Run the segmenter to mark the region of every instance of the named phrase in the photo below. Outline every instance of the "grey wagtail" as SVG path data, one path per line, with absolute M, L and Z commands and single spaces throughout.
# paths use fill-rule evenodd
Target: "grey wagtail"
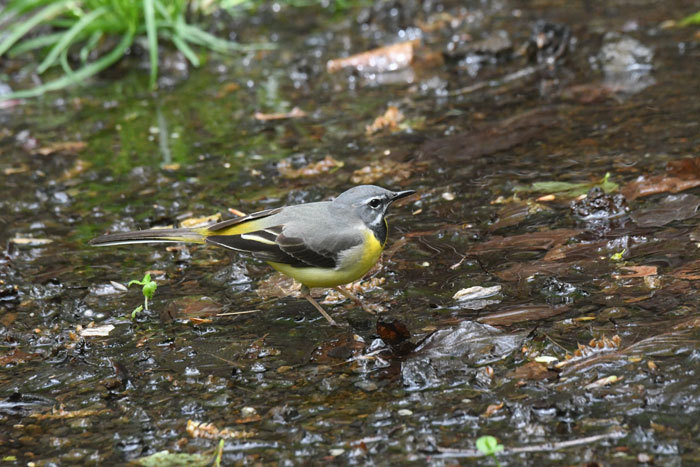
M 199 228 L 157 229 L 109 234 L 92 239 L 90 245 L 103 246 L 144 243 L 181 242 L 214 245 L 249 254 L 266 262 L 275 269 L 302 284 L 301 294 L 333 325 L 337 324 L 310 295 L 309 287 L 332 287 L 357 303 L 366 311 L 372 313 L 355 295 L 337 286 L 358 280 L 366 274 L 378 260 L 387 241 L 388 227 L 385 217 L 388 208 L 395 200 L 414 194 L 413 190 L 394 192 L 370 184 L 351 188 L 332 200 L 266 210 Z

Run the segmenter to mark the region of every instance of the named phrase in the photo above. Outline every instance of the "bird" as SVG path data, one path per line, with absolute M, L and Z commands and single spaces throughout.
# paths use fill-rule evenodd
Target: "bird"
M 286 206 L 262 211 L 201 227 L 166 229 L 156 228 L 147 230 L 111 233 L 94 238 L 88 244 L 95 246 L 109 246 L 145 243 L 165 243 L 178 242 L 212 245 L 243 253 L 266 262 L 277 271 L 292 278 L 301 284 L 301 295 L 313 305 L 332 326 L 338 326 L 336 322 L 310 294 L 311 287 L 334 288 L 344 296 L 356 302 L 363 310 L 373 314 L 355 295 L 340 286 L 360 279 L 376 264 L 387 242 L 388 226 L 385 216 L 389 207 L 394 201 L 414 194 L 415 190 L 393 191 L 372 185 L 359 185 L 345 191 L 332 200 Z

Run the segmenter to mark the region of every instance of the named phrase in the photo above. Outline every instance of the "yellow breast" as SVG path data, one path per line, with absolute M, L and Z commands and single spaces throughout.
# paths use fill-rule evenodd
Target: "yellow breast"
M 293 278 L 307 287 L 331 287 L 356 281 L 365 275 L 377 262 L 383 250 L 384 245 L 379 242 L 370 230 L 366 230 L 364 243 L 345 251 L 340 257 L 337 266 L 331 269 L 307 267 L 295 267 L 287 264 L 272 262 L 268 263 L 278 271 Z

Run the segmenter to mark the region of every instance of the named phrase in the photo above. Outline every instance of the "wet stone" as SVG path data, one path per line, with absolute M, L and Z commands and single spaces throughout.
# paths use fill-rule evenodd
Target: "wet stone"
M 625 198 L 620 194 L 607 194 L 599 187 L 593 187 L 588 193 L 584 199 L 572 201 L 570 206 L 574 216 L 583 219 L 615 218 L 623 215 L 629 211 Z

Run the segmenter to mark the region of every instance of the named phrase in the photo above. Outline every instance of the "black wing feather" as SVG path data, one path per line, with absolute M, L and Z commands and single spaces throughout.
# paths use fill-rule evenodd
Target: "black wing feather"
M 287 237 L 282 234 L 283 226 L 276 226 L 240 235 L 211 235 L 206 238 L 206 242 L 212 244 L 237 251 L 248 253 L 254 257 L 262 260 L 283 263 L 298 267 L 309 267 L 332 268 L 336 266 L 335 258 L 328 253 L 314 251 L 299 238 Z M 264 240 L 276 242 L 273 244 L 254 239 L 257 237 Z
M 303 239 L 295 237 L 287 237 L 283 234 L 280 234 L 277 239 L 277 244 L 282 251 L 311 267 L 328 268 L 336 268 L 336 258 L 331 253 L 324 251 L 317 251 L 311 248 L 305 243 Z

